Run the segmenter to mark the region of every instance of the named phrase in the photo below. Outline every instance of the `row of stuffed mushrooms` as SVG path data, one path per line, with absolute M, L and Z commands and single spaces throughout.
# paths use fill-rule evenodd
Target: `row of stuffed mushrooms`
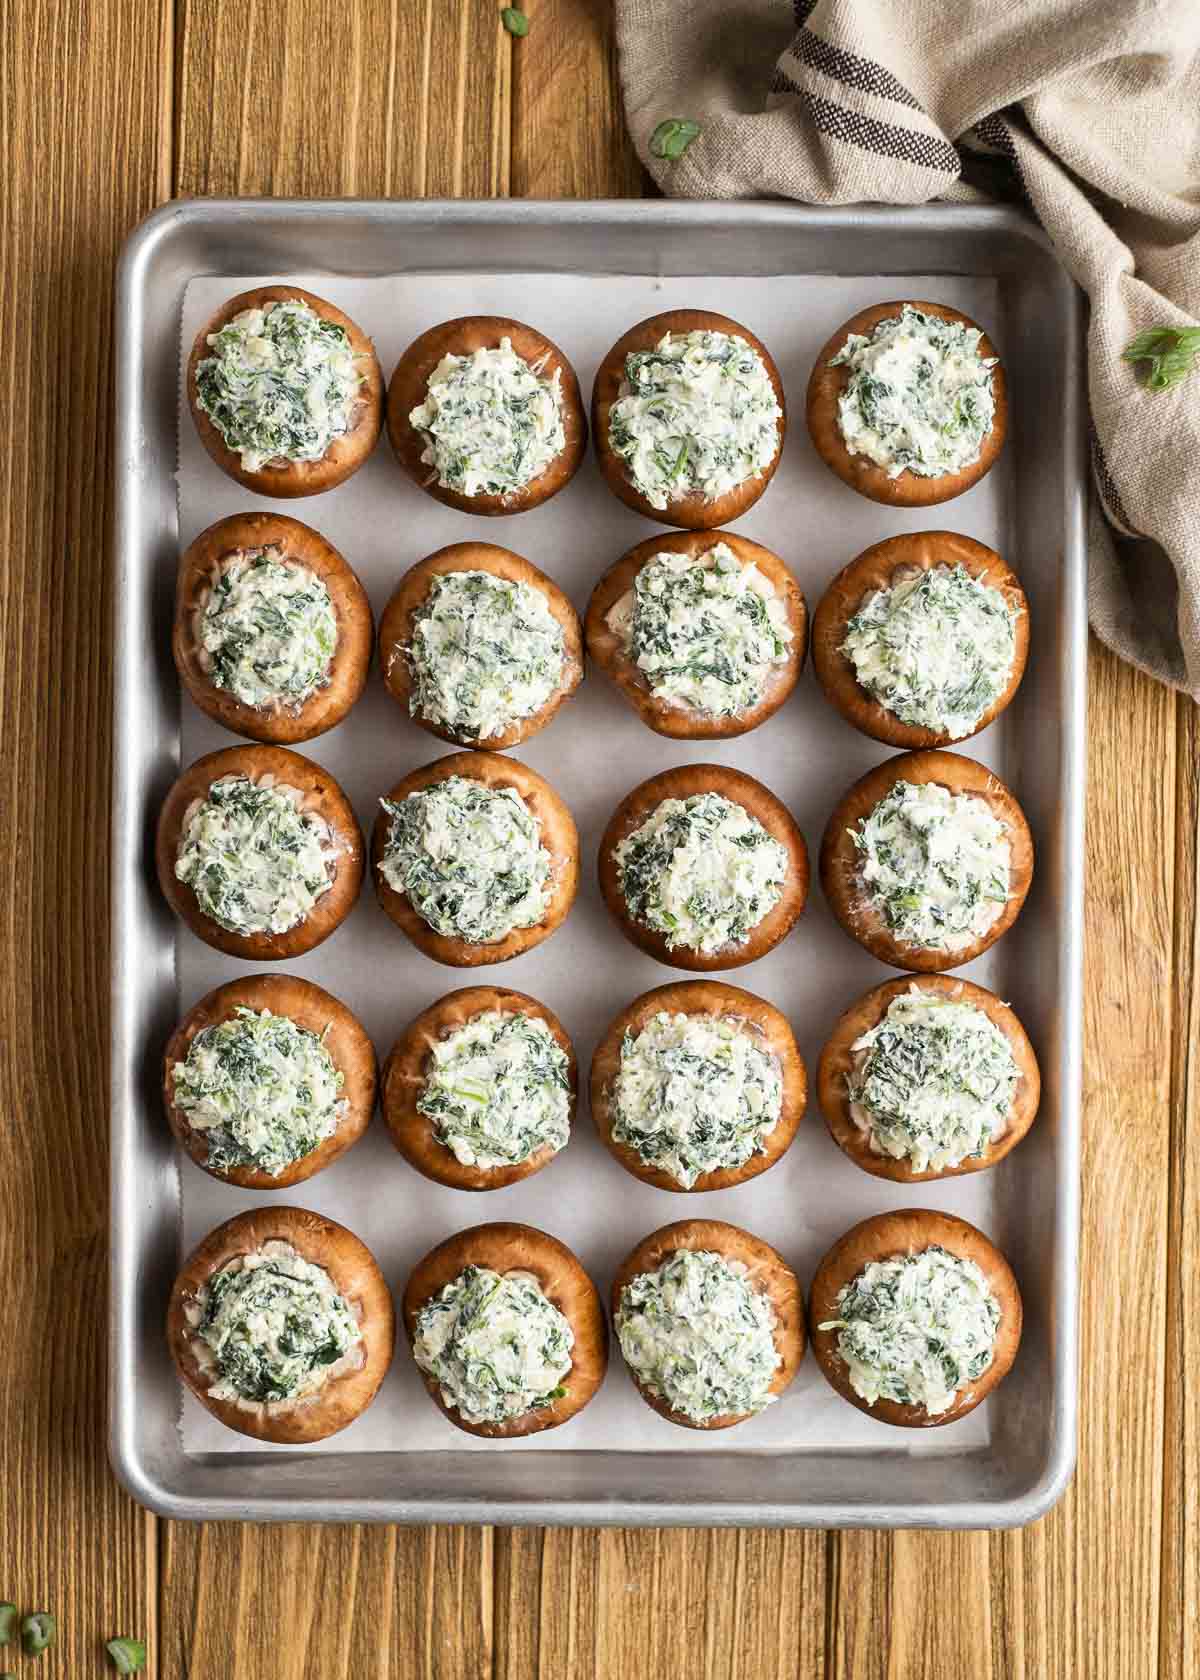
M 986 950 L 1013 925 L 1032 883 L 1033 847 L 1028 824 L 1013 794 L 990 769 L 959 754 L 929 752 L 898 755 L 864 774 L 838 802 L 824 830 L 819 867 L 826 897 L 843 930 L 881 960 L 901 969 L 940 972 L 959 967 Z M 510 755 L 453 753 L 412 771 L 379 800 L 371 841 L 372 874 L 381 908 L 424 954 L 455 968 L 494 965 L 539 945 L 563 923 L 576 896 L 580 864 L 578 831 L 567 806 L 544 778 Z M 312 950 L 340 927 L 358 898 L 364 872 L 364 844 L 351 804 L 332 775 L 291 749 L 249 744 L 204 755 L 177 778 L 160 812 L 156 849 L 160 885 L 173 909 L 202 940 L 225 953 L 252 960 L 282 960 Z M 695 971 L 727 970 L 758 959 L 788 936 L 808 901 L 809 867 L 805 839 L 787 807 L 757 779 L 726 766 L 694 763 L 649 777 L 622 800 L 605 829 L 598 852 L 599 887 L 618 927 L 632 943 L 668 966 Z
M 284 514 L 244 513 L 221 519 L 186 549 L 179 568 L 173 649 L 181 679 L 198 706 L 225 729 L 280 746 L 310 740 L 337 725 L 362 696 L 375 641 L 387 692 L 424 730 L 453 744 L 504 750 L 541 731 L 580 685 L 586 652 L 650 729 L 674 739 L 720 739 L 742 735 L 772 717 L 796 688 L 809 644 L 806 600 L 784 560 L 760 544 L 724 530 L 665 533 L 638 544 L 609 568 L 594 589 L 582 626 L 567 596 L 545 573 L 512 550 L 480 542 L 456 542 L 420 560 L 401 579 L 375 629 L 365 590 L 345 558 L 318 532 Z M 824 696 L 859 731 L 898 748 L 934 749 L 979 733 L 1010 703 L 1024 673 L 1029 637 L 1027 602 L 1017 577 L 996 552 L 956 532 L 932 531 L 895 536 L 871 546 L 841 570 L 826 589 L 812 623 L 813 664 Z
M 301 288 L 274 284 L 231 297 L 195 338 L 187 371 L 188 402 L 204 447 L 219 467 L 238 482 L 273 499 L 309 496 L 343 483 L 368 458 L 385 423 L 397 462 L 425 492 L 455 509 L 482 515 L 511 514 L 540 505 L 570 482 L 585 456 L 588 428 L 577 376 L 561 350 L 537 329 L 507 317 L 473 316 L 443 322 L 420 335 L 402 355 L 386 390 L 372 342 L 340 308 Z M 599 364 L 590 409 L 597 454 L 605 480 L 618 498 L 653 520 L 690 529 L 714 528 L 745 513 L 765 491 L 781 457 L 787 408 L 779 370 L 764 344 L 749 329 L 718 313 L 684 308 L 649 317 L 623 335 Z M 1003 371 L 988 336 L 963 313 L 944 305 L 900 299 L 861 311 L 843 324 L 820 351 L 809 380 L 806 407 L 809 434 L 821 459 L 850 487 L 875 501 L 902 506 L 931 505 L 959 495 L 989 471 L 1005 439 L 1007 408 Z
M 579 1081 L 576 1051 L 558 1016 L 536 998 L 512 989 L 478 985 L 454 990 L 420 1012 L 399 1035 L 378 1075 L 373 1043 L 355 1015 L 326 989 L 294 975 L 259 974 L 228 982 L 205 995 L 177 1026 L 164 1051 L 163 1088 L 168 1124 L 186 1154 L 211 1176 L 244 1189 L 275 1191 L 305 1181 L 328 1167 L 364 1136 L 379 1100 L 390 1141 L 428 1179 L 456 1189 L 486 1193 L 526 1179 L 550 1165 L 569 1142 L 577 1113 Z M 591 1114 L 602 1144 L 629 1174 L 663 1190 L 686 1193 L 729 1189 L 773 1168 L 793 1142 L 809 1099 L 806 1070 L 786 1016 L 761 997 L 722 981 L 667 983 L 639 996 L 611 1021 L 594 1051 L 588 1084 Z M 1012 1009 L 985 988 L 956 976 L 909 975 L 873 988 L 842 1013 L 820 1054 L 818 1099 L 832 1139 L 864 1172 L 900 1183 L 927 1182 L 991 1168 L 1022 1140 L 1037 1114 L 1041 1079 L 1032 1045 Z
M 726 1222 L 696 1219 L 664 1226 L 644 1238 L 618 1267 L 611 1287 L 610 1317 L 623 1360 L 641 1398 L 670 1423 L 712 1430 L 746 1422 L 778 1400 L 797 1374 L 809 1338 L 822 1374 L 843 1398 L 879 1420 L 905 1428 L 954 1422 L 980 1404 L 1011 1368 L 1021 1335 L 1022 1301 L 1009 1264 L 984 1234 L 963 1220 L 923 1208 L 878 1215 L 851 1228 L 824 1256 L 811 1285 L 807 1317 L 799 1279 L 783 1257 L 761 1238 Z M 241 1213 L 211 1232 L 189 1256 L 175 1283 L 168 1310 L 168 1341 L 181 1377 L 203 1406 L 230 1428 L 258 1439 L 300 1445 L 343 1430 L 372 1403 L 393 1359 L 396 1316 L 389 1287 L 369 1249 L 345 1227 L 308 1209 L 277 1207 Z M 528 1225 L 500 1222 L 472 1227 L 435 1246 L 415 1267 L 404 1290 L 400 1322 L 430 1398 L 451 1422 L 471 1434 L 495 1439 L 525 1436 L 564 1424 L 591 1401 L 607 1373 L 609 1335 L 599 1292 L 574 1254 L 558 1238 Z

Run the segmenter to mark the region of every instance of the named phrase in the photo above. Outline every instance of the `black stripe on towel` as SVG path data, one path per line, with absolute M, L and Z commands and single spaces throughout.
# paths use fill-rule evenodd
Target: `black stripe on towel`
M 1126 535 L 1136 537 L 1141 535 L 1129 518 L 1110 470 L 1094 424 L 1089 426 L 1089 448 L 1093 473 L 1104 511 L 1110 523 Z
M 905 161 L 955 178 L 960 174 L 961 161 L 956 148 L 943 138 L 927 135 L 870 118 L 815 95 L 797 85 L 782 70 L 776 70 L 770 92 L 786 94 L 802 102 L 818 131 L 877 155 Z
M 882 65 L 853 55 L 822 40 L 804 27 L 788 50 L 805 65 L 849 87 L 881 97 L 916 110 L 923 109 L 916 97 Z

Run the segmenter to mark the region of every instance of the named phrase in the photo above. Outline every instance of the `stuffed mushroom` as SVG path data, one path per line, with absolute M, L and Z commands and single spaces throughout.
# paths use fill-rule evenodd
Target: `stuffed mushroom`
M 372 1402 L 391 1363 L 394 1347 L 394 1311 L 391 1295 L 376 1262 L 364 1244 L 342 1225 L 308 1210 L 274 1206 L 238 1214 L 210 1233 L 189 1256 L 176 1280 L 167 1311 L 167 1342 L 181 1377 L 200 1403 L 230 1429 L 262 1440 L 297 1445 L 324 1439 L 350 1425 Z
M 371 655 L 374 627 L 369 603 L 360 581 L 340 553 L 315 530 L 285 515 L 246 513 L 219 520 L 196 538 L 181 557 L 172 648 L 181 680 L 200 709 L 232 732 L 277 745 L 312 739 L 337 725 L 362 695 Z
M 845 483 L 871 500 L 895 506 L 927 506 L 947 501 L 973 486 L 994 465 L 1007 433 L 1007 402 L 1004 372 L 991 340 L 970 318 L 950 306 L 927 302 L 897 301 L 876 305 L 858 312 L 832 335 L 817 357 L 807 390 L 807 426 L 818 455 Z
M 274 499 L 314 495 L 342 483 L 362 465 L 377 442 L 382 422 L 382 376 L 371 341 L 351 319 L 331 303 L 297 286 L 273 285 L 253 289 L 229 299 L 196 336 L 187 366 L 188 403 L 204 448 L 222 471 L 244 486 Z
M 586 616 L 587 651 L 649 727 L 662 735 L 687 739 L 725 738 L 744 734 L 772 716 L 794 691 L 807 649 L 807 614 L 803 595 L 784 562 L 766 548 L 732 532 L 676 532 L 643 541 L 616 563 L 595 587 Z
M 551 1235 L 524 1224 L 496 1223 L 473 1227 L 436 1246 L 414 1269 L 404 1293 L 403 1319 L 413 1357 L 433 1401 L 455 1427 L 481 1437 L 499 1439 L 526 1436 L 565 1424 L 589 1403 L 603 1380 L 608 1362 L 607 1328 L 600 1298 L 582 1265 L 567 1247 Z
M 349 914 L 361 888 L 364 844 L 353 810 L 337 782 L 310 759 L 282 747 L 255 745 L 230 748 L 203 756 L 181 774 L 167 796 L 158 823 L 156 855 L 160 885 L 170 905 L 203 941 L 226 953 L 254 960 L 278 960 L 303 954 L 327 938 Z
M 784 392 L 778 371 L 766 347 L 749 330 L 723 315 L 683 308 L 651 317 L 631 328 L 607 353 L 596 375 L 592 398 L 592 423 L 600 466 L 611 491 L 635 510 L 662 523 L 693 529 L 715 529 L 741 516 L 762 496 L 779 462 L 786 426 Z

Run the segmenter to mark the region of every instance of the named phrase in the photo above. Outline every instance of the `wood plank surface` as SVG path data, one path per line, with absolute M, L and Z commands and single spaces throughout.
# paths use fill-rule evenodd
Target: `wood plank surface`
M 17 0 L 0 46 L 8 192 L 0 197 L 0 285 L 15 331 L 0 362 L 0 406 L 21 421 L 2 460 L 6 563 L 0 570 L 0 822 L 16 859 L 2 904 L 0 1015 L 0 1275 L 21 1280 L 0 1303 L 0 1595 L 60 1615 L 60 1648 L 37 1672 L 83 1677 L 103 1673 L 102 1639 L 120 1632 L 148 1637 L 156 1672 L 171 1680 L 294 1680 L 311 1674 L 521 1680 L 1082 1680 L 1181 1680 L 1200 1671 L 1200 1402 L 1184 1375 L 1200 1361 L 1200 1078 L 1199 727 L 1195 708 L 1091 649 L 1081 1463 L 1072 1491 L 1047 1521 L 1017 1535 L 819 1534 L 743 1531 L 500 1530 L 158 1525 L 117 1492 L 103 1461 L 104 1116 L 106 912 L 108 427 L 111 266 L 119 239 L 152 204 L 173 192 L 197 194 L 618 196 L 645 184 L 621 124 L 610 18 L 603 0 L 529 0 L 530 35 L 513 41 L 488 0 Z
M 38 1669 L 46 1677 L 100 1673 L 104 1639 L 120 1634 L 155 1640 L 156 1523 L 116 1489 L 105 1460 L 106 1165 L 109 627 L 111 604 L 107 555 L 112 459 L 109 402 L 113 262 L 124 232 L 169 192 L 171 7 L 156 0 L 99 10 L 82 0 L 24 0 L 0 33 L 0 116 L 5 182 L 0 197 L 0 290 L 7 327 L 0 376 L 6 443 L 0 459 L 0 706 L 0 822 L 7 862 L 0 904 L 0 1277 L 0 1598 L 58 1616 L 58 1644 Z

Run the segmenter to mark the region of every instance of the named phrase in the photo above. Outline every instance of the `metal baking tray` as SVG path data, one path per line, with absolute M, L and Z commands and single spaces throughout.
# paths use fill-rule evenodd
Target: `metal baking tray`
M 171 1518 L 573 1524 L 1004 1527 L 1028 1523 L 1047 1511 L 1067 1485 L 1075 1458 L 1085 683 L 1084 423 L 1079 296 L 1042 234 L 1018 214 L 1004 208 L 814 209 L 771 203 L 593 202 L 304 202 L 185 201 L 160 208 L 128 238 L 117 286 L 115 720 L 113 836 L 110 1455 L 118 1477 L 140 1502 Z M 1012 412 L 1006 540 L 1031 602 L 1032 644 L 1026 681 L 1006 720 L 997 762 L 1029 814 L 1038 849 L 1038 879 L 1020 920 L 998 947 L 997 987 L 1014 986 L 1043 1063 L 1043 1106 L 1035 1132 L 996 1174 L 990 1233 L 1014 1262 L 1027 1305 L 1022 1357 L 992 1400 L 988 1441 L 961 1451 L 930 1451 L 936 1430 L 914 1441 L 891 1430 L 874 1450 L 768 1450 L 722 1442 L 705 1451 L 577 1450 L 570 1441 L 538 1453 L 465 1451 L 186 1451 L 179 1430 L 179 1391 L 160 1326 L 181 1247 L 181 1170 L 159 1107 L 159 1053 L 180 1009 L 175 926 L 153 880 L 152 837 L 157 810 L 180 765 L 181 708 L 169 644 L 178 540 L 176 477 L 180 313 L 186 284 L 198 275 L 305 274 L 347 279 L 400 274 L 479 276 L 484 311 L 487 276 L 657 276 L 665 287 L 705 276 L 980 276 L 996 282 Z M 663 1200 L 657 1221 L 708 1210 Z M 510 1214 L 471 1203 L 459 1223 Z M 317 502 L 292 510 L 321 523 Z M 459 982 L 446 970 L 430 995 Z M 757 990 L 753 969 L 732 976 Z

